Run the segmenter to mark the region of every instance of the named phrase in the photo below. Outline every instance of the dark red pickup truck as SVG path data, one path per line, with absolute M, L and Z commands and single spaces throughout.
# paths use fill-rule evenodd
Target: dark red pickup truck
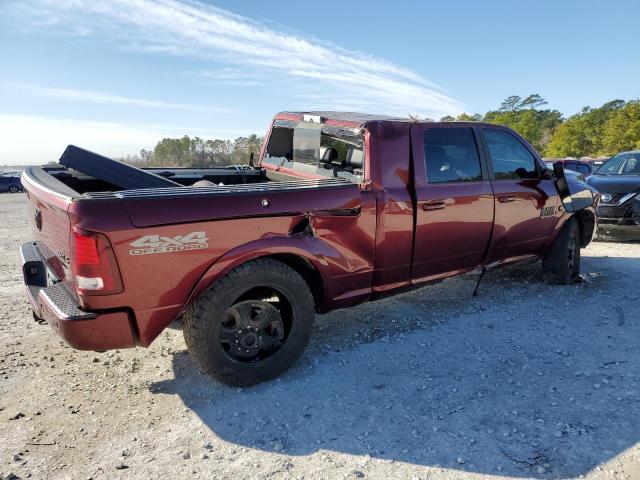
M 590 242 L 594 229 L 596 196 L 577 176 L 565 175 L 560 163 L 550 172 L 535 151 L 519 136 L 507 128 L 481 123 L 421 123 L 406 119 L 331 112 L 285 112 L 275 116 L 255 166 L 202 169 L 136 169 L 70 145 L 56 167 L 28 167 L 21 176 L 30 204 L 34 240 L 22 246 L 24 280 L 36 317 L 45 318 L 72 347 L 93 350 L 147 346 L 173 321 L 181 316 L 188 350 L 207 373 L 228 384 L 248 385 L 279 375 L 296 361 L 309 339 L 314 314 L 353 305 L 448 277 L 525 259 L 539 258 L 549 279 L 563 284 L 576 280 L 580 270 L 580 249 Z

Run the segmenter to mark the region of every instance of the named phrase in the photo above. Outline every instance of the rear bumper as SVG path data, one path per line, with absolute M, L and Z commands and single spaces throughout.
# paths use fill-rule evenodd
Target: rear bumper
M 23 276 L 28 298 L 36 315 L 46 320 L 52 327 L 71 347 L 82 350 L 93 350 L 98 351 L 119 348 L 133 347 L 136 343 L 128 312 L 121 311 L 88 312 L 81 309 L 65 282 L 59 282 L 49 268 L 36 242 L 29 242 L 22 245 L 21 250 Z

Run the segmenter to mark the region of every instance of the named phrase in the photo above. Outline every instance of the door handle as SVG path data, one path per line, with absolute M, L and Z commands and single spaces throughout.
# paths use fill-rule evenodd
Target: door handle
M 444 200 L 434 200 L 432 201 L 427 201 L 422 204 L 422 209 L 425 211 L 432 211 L 445 209 L 446 205 Z
M 502 196 L 498 196 L 498 201 L 501 203 L 506 203 L 513 202 L 516 200 L 516 196 L 514 195 L 504 195 Z

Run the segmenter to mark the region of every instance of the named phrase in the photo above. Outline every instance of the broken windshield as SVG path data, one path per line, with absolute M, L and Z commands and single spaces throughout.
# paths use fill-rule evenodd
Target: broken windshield
M 309 122 L 275 121 L 264 157 L 263 163 L 291 169 L 295 171 L 314 174 L 326 177 L 342 178 L 360 184 L 363 180 L 364 157 L 362 132 L 358 129 L 328 126 L 319 123 Z

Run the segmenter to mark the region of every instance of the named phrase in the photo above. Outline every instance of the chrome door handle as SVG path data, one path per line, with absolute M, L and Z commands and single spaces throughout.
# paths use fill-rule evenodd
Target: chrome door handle
M 516 196 L 514 195 L 504 195 L 502 196 L 498 196 L 498 201 L 501 203 L 506 203 L 513 202 L 516 200 Z
M 446 205 L 444 200 L 435 200 L 433 201 L 427 201 L 422 204 L 422 209 L 425 211 L 432 211 L 445 209 Z

